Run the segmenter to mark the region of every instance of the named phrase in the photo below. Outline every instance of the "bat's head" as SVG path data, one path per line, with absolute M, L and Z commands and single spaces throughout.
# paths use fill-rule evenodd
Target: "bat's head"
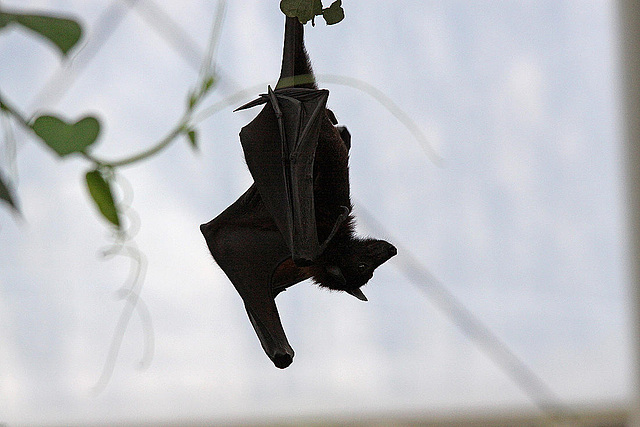
M 336 290 L 343 290 L 366 302 L 366 298 L 359 288 L 365 284 L 372 278 L 375 269 L 392 257 L 397 254 L 397 249 L 391 244 L 383 240 L 354 238 L 339 246 L 331 258 L 323 267 L 323 271 L 319 274 L 314 275 L 315 280 L 322 286 Z

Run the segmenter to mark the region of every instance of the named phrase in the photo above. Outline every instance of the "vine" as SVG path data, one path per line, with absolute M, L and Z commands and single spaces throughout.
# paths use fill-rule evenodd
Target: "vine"
M 110 226 L 113 241 L 102 253 L 105 259 L 120 256 L 130 259 L 129 278 L 117 293 L 117 298 L 125 302 L 114 332 L 103 370 L 92 391 L 99 392 L 107 385 L 112 374 L 124 335 L 134 311 L 140 317 L 144 333 L 144 347 L 141 368 L 148 366 L 153 355 L 154 337 L 150 313 L 140 296 L 146 273 L 146 259 L 135 243 L 139 220 L 131 207 L 133 199 L 133 190 L 126 180 L 118 173 L 119 168 L 144 161 L 154 156 L 183 136 L 195 150 L 198 146 L 198 135 L 192 116 L 206 97 L 216 86 L 214 54 L 218 41 L 226 2 L 220 0 L 205 59 L 200 71 L 196 85 L 188 94 L 183 115 L 164 137 L 143 151 L 118 159 L 110 160 L 100 158 L 91 152 L 101 133 L 101 122 L 96 116 L 87 115 L 75 121 L 53 114 L 30 116 L 21 112 L 0 90 L 0 113 L 10 160 L 15 161 L 15 147 L 10 149 L 13 136 L 12 128 L 14 124 L 26 130 L 38 141 L 60 158 L 75 156 L 83 157 L 89 164 L 84 181 L 90 197 L 100 214 Z M 82 38 L 82 27 L 74 19 L 40 14 L 29 14 L 13 11 L 9 12 L 0 8 L 0 31 L 11 25 L 18 25 L 34 32 L 54 45 L 63 56 L 67 56 Z M 19 203 L 6 174 L 0 168 L 0 199 L 7 203 L 14 212 L 20 213 Z M 123 196 L 119 200 L 115 195 L 118 189 Z

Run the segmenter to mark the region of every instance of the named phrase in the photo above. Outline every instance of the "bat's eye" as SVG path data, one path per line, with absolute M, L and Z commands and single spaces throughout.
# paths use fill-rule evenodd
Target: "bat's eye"
M 367 267 L 367 264 L 363 263 L 359 263 L 357 267 L 359 272 L 363 272 L 366 271 Z

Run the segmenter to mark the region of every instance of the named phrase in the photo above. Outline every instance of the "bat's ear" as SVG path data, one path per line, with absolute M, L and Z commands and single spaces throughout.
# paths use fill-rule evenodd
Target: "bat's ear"
M 344 126 L 337 126 L 337 129 L 339 133 L 342 140 L 347 148 L 348 152 L 350 150 L 351 146 L 351 137 L 350 133 L 346 127 Z
M 341 287 L 344 287 L 346 284 L 346 280 L 341 270 L 338 266 L 334 265 L 330 265 L 326 267 L 326 271 L 330 279 Z

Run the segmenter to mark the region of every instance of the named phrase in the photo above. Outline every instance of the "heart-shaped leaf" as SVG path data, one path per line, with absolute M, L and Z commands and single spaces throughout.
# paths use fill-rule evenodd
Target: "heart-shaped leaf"
M 120 222 L 118 210 L 113 197 L 110 183 L 99 170 L 94 170 L 86 173 L 86 182 L 90 195 L 101 213 L 107 220 L 117 227 L 120 228 Z
M 0 12 L 0 29 L 11 22 L 17 23 L 35 32 L 44 37 L 56 45 L 65 56 L 70 49 L 74 47 L 80 39 L 82 34 L 82 28 L 75 20 L 44 15 Z
M 19 211 L 19 210 L 8 185 L 4 181 L 3 175 L 0 173 L 0 200 L 3 200 L 9 204 L 15 211 Z
M 336 0 L 330 7 L 323 10 L 322 13 L 323 17 L 328 25 L 332 25 L 337 23 L 343 20 L 345 15 L 344 10 L 341 5 L 343 1 L 339 0 Z
M 100 123 L 96 118 L 91 116 L 83 118 L 74 124 L 69 124 L 59 118 L 51 116 L 39 116 L 31 126 L 34 132 L 52 149 L 61 157 L 78 152 L 83 152 L 96 141 L 100 131 Z

